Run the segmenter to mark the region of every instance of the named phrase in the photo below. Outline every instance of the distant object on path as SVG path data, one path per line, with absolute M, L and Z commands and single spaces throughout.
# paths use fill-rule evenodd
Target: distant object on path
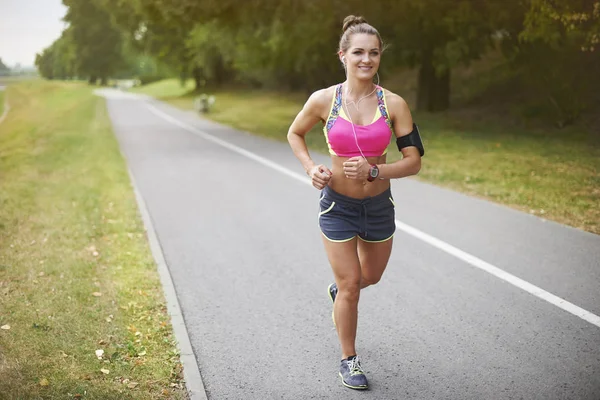
M 215 102 L 215 97 L 211 95 L 212 96 L 209 96 L 205 94 L 201 94 L 201 95 L 195 98 L 194 101 L 194 109 L 198 112 L 202 113 L 206 113 L 210 111 Z
M 114 87 L 119 89 L 122 90 L 127 90 L 141 85 L 141 83 L 139 79 L 120 79 L 122 80 L 117 80 L 115 84 L 114 83 Z

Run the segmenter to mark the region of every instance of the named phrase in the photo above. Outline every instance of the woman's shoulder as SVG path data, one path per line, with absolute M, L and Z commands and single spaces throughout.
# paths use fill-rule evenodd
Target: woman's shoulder
M 388 112 L 393 122 L 395 131 L 397 136 L 402 136 L 412 131 L 412 126 L 413 122 L 411 113 L 407 102 L 399 95 L 386 89 L 381 88 L 384 90 Z
M 328 102 L 331 102 L 332 98 L 335 93 L 336 89 L 339 85 L 340 84 L 336 84 L 328 87 L 317 90 L 311 94 L 310 98 L 314 98 L 321 101 L 326 100 L 328 100 Z
M 384 93 L 388 107 L 393 107 L 408 108 L 408 105 L 406 101 L 399 95 L 389 90 L 382 87 L 381 88 Z
M 318 108 L 324 107 L 327 108 L 330 106 L 337 87 L 339 85 L 332 85 L 332 86 L 320 89 L 312 93 L 306 103 Z

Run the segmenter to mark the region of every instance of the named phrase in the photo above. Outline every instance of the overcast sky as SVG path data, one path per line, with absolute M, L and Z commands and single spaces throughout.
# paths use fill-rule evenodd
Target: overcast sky
M 36 54 L 52 44 L 61 35 L 64 25 L 62 19 L 67 11 L 61 0 L 0 0 L 0 57 L 6 66 L 13 67 L 17 62 L 24 66 L 33 66 Z

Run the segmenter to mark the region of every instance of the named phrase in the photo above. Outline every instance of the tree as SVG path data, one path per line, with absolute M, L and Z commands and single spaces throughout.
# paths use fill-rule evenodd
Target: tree
M 596 68 L 591 54 L 600 40 L 599 26 L 600 0 L 508 0 L 503 2 L 475 0 L 404 0 L 369 2 L 353 0 L 192 0 L 92 0 L 103 7 L 139 49 L 178 69 L 184 78 L 189 72 L 195 77 L 198 89 L 207 82 L 217 85 L 235 81 L 263 87 L 309 91 L 344 80 L 343 71 L 335 55 L 344 17 L 349 14 L 362 15 L 377 28 L 388 45 L 381 70 L 384 74 L 403 64 L 418 69 L 417 109 L 436 112 L 450 106 L 450 86 L 453 68 L 479 58 L 500 39 L 513 68 L 528 71 L 534 82 L 550 70 L 540 63 L 554 56 L 561 58 L 558 75 L 547 79 L 560 81 L 559 76 L 569 76 L 569 64 L 561 61 L 578 46 L 588 55 L 578 54 L 574 59 L 586 61 L 579 65 Z M 549 95 L 560 108 L 565 109 L 556 95 Z M 579 66 L 571 70 L 581 72 Z
M 399 0 L 392 2 L 366 2 L 355 0 L 331 0 L 327 1 L 307 0 L 257 0 L 242 2 L 231 0 L 170 0 L 168 4 L 155 0 L 145 7 L 161 6 L 157 13 L 189 35 L 186 41 L 194 60 L 204 68 L 210 70 L 219 65 L 231 63 L 238 76 L 265 85 L 310 90 L 343 78 L 342 71 L 335 58 L 336 46 L 343 18 L 348 14 L 363 15 L 379 29 L 383 37 L 393 38 L 393 45 L 385 58 L 391 62 L 406 64 L 419 68 L 418 108 L 431 111 L 446 109 L 449 105 L 451 69 L 460 63 L 466 63 L 476 58 L 491 44 L 490 7 L 480 0 L 421 0 Z
M 384 38 L 391 38 L 391 43 L 385 58 L 398 63 L 418 68 L 417 109 L 427 111 L 438 111 L 447 109 L 450 104 L 450 82 L 452 69 L 461 63 L 465 65 L 477 58 L 491 45 L 493 29 L 490 23 L 491 3 L 479 0 L 423 0 L 419 1 L 399 0 L 392 2 L 378 2 L 368 6 L 371 10 L 376 9 L 370 13 L 366 10 L 366 14 L 376 14 L 376 19 L 381 26 L 380 32 Z
M 525 42 L 540 41 L 556 46 L 563 44 L 567 38 L 579 47 L 582 52 L 593 52 L 599 49 L 597 47 L 600 42 L 600 0 L 574 0 L 562 2 L 547 0 L 530 0 L 530 8 L 526 16 L 523 29 L 518 38 Z
M 509 23 L 505 43 L 505 52 L 515 70 L 522 74 L 522 87 L 536 94 L 536 107 L 554 119 L 557 126 L 561 127 L 573 123 L 584 111 L 600 101 L 597 94 L 600 90 L 600 84 L 595 71 L 600 70 L 600 52 L 598 46 L 600 39 L 600 0 L 572 0 L 563 2 L 548 0 L 530 0 L 522 6 L 523 10 L 521 24 Z
M 10 68 L 9 68 L 3 63 L 1 57 L 0 60 L 0 76 L 10 75 Z
M 122 39 L 121 32 L 113 25 L 110 14 L 94 0 L 64 0 L 62 2 L 69 8 L 64 19 L 70 24 L 69 28 L 77 57 L 77 70 L 82 75 L 89 76 L 89 83 L 95 83 L 97 78 L 101 78 L 101 84 L 106 84 L 109 76 L 124 65 L 122 50 Z
M 185 24 L 180 20 L 173 20 L 170 16 L 170 11 L 173 7 L 172 3 L 158 0 L 96 0 L 101 7 L 110 15 L 113 22 L 122 32 L 128 48 L 145 56 L 151 56 L 161 65 L 167 65 L 167 69 L 177 71 L 183 81 L 193 68 L 191 64 L 191 56 L 186 47 L 185 42 L 194 24 Z

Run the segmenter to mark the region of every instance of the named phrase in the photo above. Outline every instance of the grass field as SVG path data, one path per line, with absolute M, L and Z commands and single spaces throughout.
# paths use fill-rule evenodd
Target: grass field
M 0 91 L 0 117 L 3 115 L 5 102 L 5 95 L 4 91 Z
M 539 129 L 526 129 L 510 124 L 491 123 L 481 116 L 466 118 L 463 112 L 459 117 L 449 112 L 440 114 L 413 113 L 414 120 L 419 124 L 426 150 L 422 169 L 417 179 L 497 202 L 535 215 L 596 233 L 600 233 L 600 147 L 596 139 L 580 128 L 574 126 L 562 130 L 546 131 Z M 260 91 L 222 91 L 213 93 L 216 97 L 215 107 L 206 117 L 226 125 L 284 142 L 289 125 L 305 100 L 302 96 Z M 147 93 L 181 108 L 192 109 L 193 96 L 175 80 L 167 80 L 135 89 L 138 93 Z M 319 126 L 307 135 L 307 142 L 313 151 L 325 152 L 327 148 Z M 391 144 L 388 161 L 394 161 L 400 154 Z
M 11 111 L 0 127 L 0 398 L 5 399 L 184 399 L 181 368 L 158 276 L 139 215 L 125 164 L 113 135 L 103 99 L 93 96 L 90 88 L 82 84 L 52 83 L 36 80 L 11 85 L 7 90 L 11 100 Z

